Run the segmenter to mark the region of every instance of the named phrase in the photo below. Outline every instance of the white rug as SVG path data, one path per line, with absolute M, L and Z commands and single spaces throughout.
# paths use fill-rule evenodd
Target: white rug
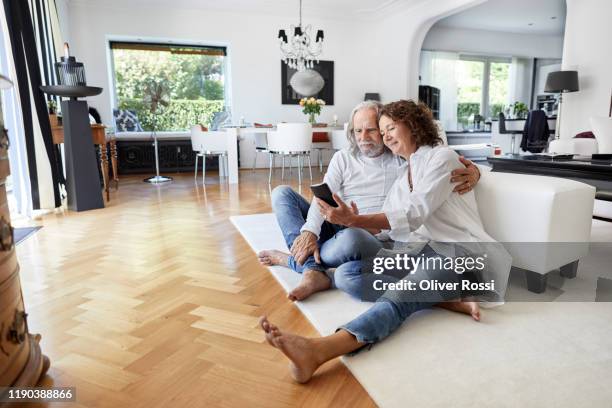
M 380 407 L 463 407 L 484 406 L 507 407 L 611 407 L 612 390 L 608 383 L 612 377 L 612 303 L 551 302 L 547 303 L 521 303 L 513 302 L 498 308 L 482 310 L 483 320 L 478 324 L 466 316 L 437 309 L 416 313 L 394 334 L 368 351 L 342 360 Z M 357 301 L 337 290 L 317 294 L 297 305 L 322 335 L 327 335 L 368 308 L 369 304 Z M 256 253 L 264 249 L 288 250 L 273 213 L 231 217 L 233 223 Z M 270 271 L 287 292 L 296 286 L 301 276 L 285 267 L 270 267 Z M 593 222 L 598 239 L 612 237 L 612 223 Z M 576 281 L 581 279 L 579 271 Z

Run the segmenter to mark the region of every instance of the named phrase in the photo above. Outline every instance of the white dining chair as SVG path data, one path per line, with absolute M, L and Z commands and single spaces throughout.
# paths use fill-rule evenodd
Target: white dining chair
M 192 149 L 196 154 L 194 180 L 197 180 L 198 164 L 198 158 L 202 156 L 202 169 L 203 167 L 202 177 L 203 185 L 205 180 L 206 160 L 206 156 L 217 156 L 219 160 L 219 173 L 221 177 L 222 171 L 226 176 L 228 173 L 228 154 L 227 137 L 226 132 L 220 131 L 203 131 L 199 125 L 196 125 L 191 128 L 191 135 Z
M 268 146 L 267 137 L 267 133 L 256 133 L 252 136 L 254 136 L 254 141 L 255 149 L 253 162 L 252 171 L 255 171 L 257 159 L 259 153 L 269 153 Z
M 282 176 L 284 179 L 284 160 L 285 156 L 289 156 L 290 162 L 293 157 L 297 157 L 298 161 L 298 180 L 301 185 L 301 179 L 303 163 L 303 158 L 305 155 L 308 159 L 309 173 L 312 182 L 311 157 L 310 159 L 312 144 L 312 128 L 310 124 L 306 123 L 279 123 L 276 131 L 268 132 L 267 140 L 268 144 L 270 166 L 269 177 L 269 183 L 271 183 L 272 177 L 272 171 L 275 155 L 281 155 L 283 160 Z
M 350 143 L 347 134 L 347 129 L 343 130 L 335 130 L 331 132 L 331 141 L 333 149 L 337 151 L 346 148 L 350 147 Z

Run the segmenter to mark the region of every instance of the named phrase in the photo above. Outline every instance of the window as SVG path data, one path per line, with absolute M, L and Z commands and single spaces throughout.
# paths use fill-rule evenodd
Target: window
M 488 84 L 489 94 L 488 102 L 489 109 L 486 116 L 494 118 L 498 116 L 501 111 L 502 113 L 509 101 L 510 96 L 509 92 L 510 76 L 510 62 L 490 62 L 489 77 L 489 86 Z
M 112 56 L 114 85 L 114 108 L 135 111 L 143 130 L 162 130 L 169 131 L 186 130 L 195 123 L 209 125 L 214 114 L 226 107 L 226 48 L 222 47 L 126 42 L 110 42 Z M 159 103 L 153 114 L 151 99 L 158 99 L 158 94 L 165 103 Z
M 474 122 L 474 116 L 482 113 L 483 86 L 484 62 L 480 61 L 464 60 L 458 60 L 456 67 L 457 95 L 457 122 L 464 128 L 468 127 L 468 124 Z
M 473 128 L 480 118 L 480 125 L 483 126 L 483 119 L 495 117 L 509 105 L 511 82 L 511 58 L 468 55 L 450 52 L 428 51 L 423 50 L 421 54 L 421 85 L 430 85 L 440 89 L 440 120 L 447 131 L 458 131 Z

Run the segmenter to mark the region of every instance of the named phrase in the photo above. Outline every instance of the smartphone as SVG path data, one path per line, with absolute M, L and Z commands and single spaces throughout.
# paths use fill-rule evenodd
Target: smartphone
M 315 197 L 325 202 L 329 205 L 333 207 L 338 207 L 338 205 L 333 198 L 332 192 L 329 187 L 326 183 L 321 183 L 319 184 L 311 185 L 310 188 Z

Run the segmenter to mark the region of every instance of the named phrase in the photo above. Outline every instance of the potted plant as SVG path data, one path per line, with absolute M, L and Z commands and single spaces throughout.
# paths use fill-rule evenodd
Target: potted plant
M 48 112 L 51 115 L 56 114 L 57 106 L 56 101 L 54 100 L 49 100 L 48 102 L 47 100 Z
M 303 107 L 302 112 L 308 116 L 308 121 L 311 125 L 316 123 L 316 116 L 320 114 L 321 108 L 326 103 L 321 99 L 316 99 L 313 97 L 308 98 L 303 98 L 299 101 L 299 105 Z
M 518 101 L 516 101 L 512 106 L 514 118 L 523 119 L 527 116 L 528 110 L 528 108 L 526 104 L 522 102 Z

